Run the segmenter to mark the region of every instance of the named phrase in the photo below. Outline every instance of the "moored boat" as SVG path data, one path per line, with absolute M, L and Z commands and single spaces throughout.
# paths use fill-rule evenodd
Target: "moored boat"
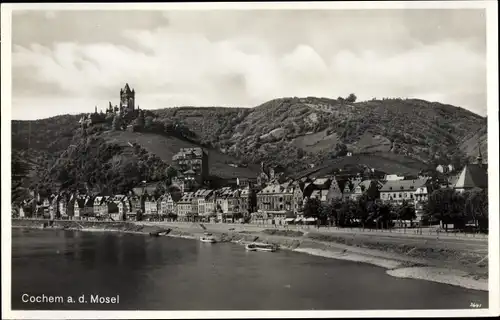
M 202 242 L 209 243 L 215 243 L 216 241 L 215 237 L 211 234 L 206 232 L 204 236 L 200 237 L 200 241 Z
M 272 244 L 260 243 L 250 243 L 245 246 L 246 250 L 251 251 L 258 251 L 273 252 L 277 250 L 277 248 L 276 246 Z

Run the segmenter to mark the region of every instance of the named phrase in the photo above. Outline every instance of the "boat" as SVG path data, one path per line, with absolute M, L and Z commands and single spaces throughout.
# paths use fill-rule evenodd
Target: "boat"
M 246 250 L 251 251 L 258 251 L 273 252 L 277 250 L 277 248 L 276 246 L 272 244 L 260 243 L 250 243 L 245 246 Z
M 215 243 L 216 241 L 215 237 L 211 234 L 209 233 L 205 233 L 204 236 L 200 237 L 200 241 L 202 242 L 209 243 Z

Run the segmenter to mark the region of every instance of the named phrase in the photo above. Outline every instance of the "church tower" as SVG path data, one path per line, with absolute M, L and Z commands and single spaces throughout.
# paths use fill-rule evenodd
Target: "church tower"
M 483 158 L 482 156 L 480 143 L 478 143 L 478 150 L 479 148 L 478 156 L 476 158 L 476 163 L 480 165 L 483 165 Z
M 127 82 L 124 88 L 120 90 L 120 110 L 130 112 L 134 111 L 135 107 L 135 90 L 131 90 L 128 83 Z

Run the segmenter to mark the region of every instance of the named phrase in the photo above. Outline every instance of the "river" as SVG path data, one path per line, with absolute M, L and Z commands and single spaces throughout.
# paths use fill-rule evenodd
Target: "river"
M 150 237 L 145 235 L 70 231 L 12 229 L 12 310 L 86 310 L 132 310 L 342 310 L 379 309 L 468 309 L 471 303 L 481 304 L 484 309 L 488 307 L 488 293 L 420 280 L 395 278 L 385 274 L 385 269 L 360 263 L 325 258 L 283 250 L 274 253 L 260 252 L 246 252 L 243 246 L 229 243 L 209 244 L 191 240 L 166 237 Z M 22 301 L 43 296 L 47 297 L 62 297 L 64 302 L 31 303 Z M 113 304 L 89 303 L 91 296 L 119 298 L 118 303 Z M 68 295 L 74 299 L 73 303 L 66 302 Z M 83 296 L 82 303 L 77 300 Z

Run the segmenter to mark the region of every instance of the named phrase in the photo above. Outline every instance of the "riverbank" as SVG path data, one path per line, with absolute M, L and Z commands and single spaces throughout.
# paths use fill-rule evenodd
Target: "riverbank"
M 102 222 L 80 221 L 55 221 L 47 229 L 56 229 L 92 231 L 123 232 L 141 234 L 156 234 L 160 232 L 167 236 L 180 238 L 197 239 L 205 232 L 210 232 L 221 242 L 229 242 L 244 244 L 255 241 L 277 244 L 283 249 L 324 257 L 372 264 L 387 269 L 388 274 L 395 277 L 420 279 L 453 285 L 476 290 L 488 291 L 487 241 L 477 241 L 434 239 L 391 235 L 389 238 L 377 233 L 371 235 L 341 232 L 337 233 L 332 232 L 324 233 L 320 231 L 307 229 L 301 230 L 272 229 L 250 225 L 200 224 L 189 223 L 149 222 Z M 31 228 L 39 228 L 48 220 L 29 220 L 13 219 L 12 227 Z

